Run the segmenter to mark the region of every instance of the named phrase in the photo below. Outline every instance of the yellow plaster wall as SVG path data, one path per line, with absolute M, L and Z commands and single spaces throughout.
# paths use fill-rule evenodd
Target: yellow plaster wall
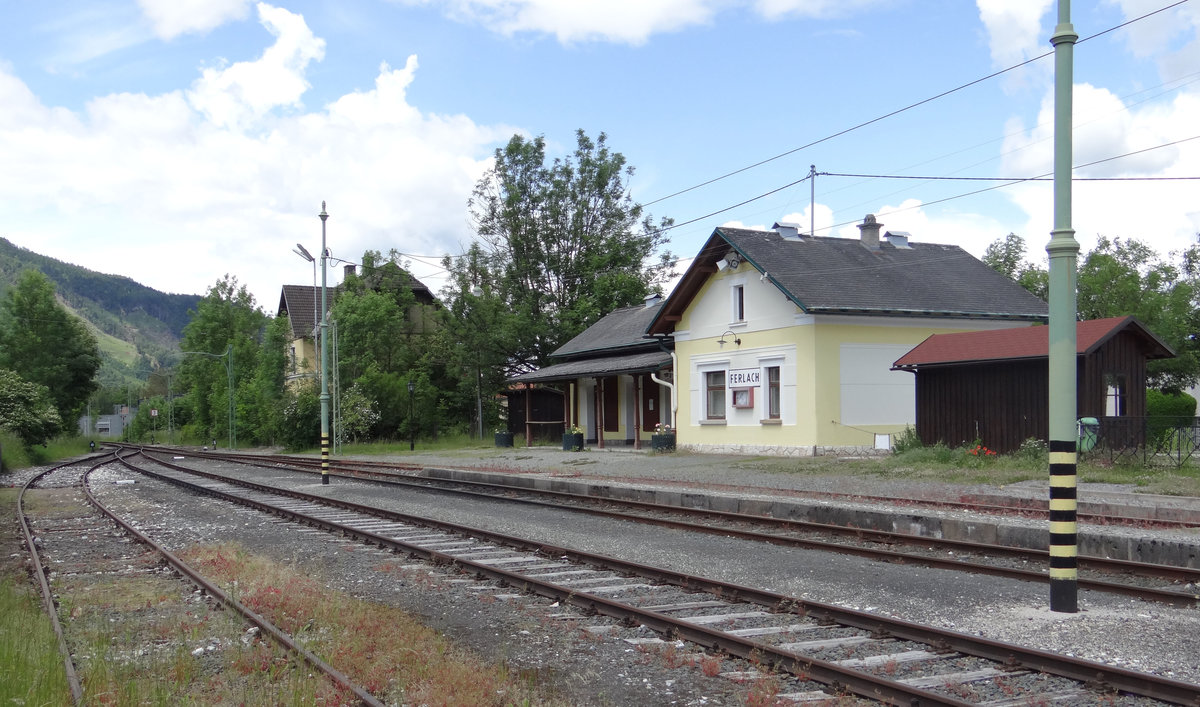
M 932 334 L 974 330 L 967 322 L 956 321 L 957 326 L 936 326 L 936 320 L 864 318 L 864 323 L 852 323 L 848 317 L 830 318 L 799 316 L 799 323 L 789 327 L 758 331 L 748 328 L 738 333 L 743 342 L 740 347 L 718 346 L 716 336 L 677 341 L 678 367 L 676 375 L 680 396 L 678 443 L 696 448 L 873 447 L 875 433 L 897 434 L 904 425 L 857 425 L 853 427 L 841 424 L 841 346 L 845 344 L 897 345 L 912 348 Z M 696 404 L 703 404 L 703 380 L 695 379 L 694 358 L 710 359 L 714 356 L 729 358 L 728 368 L 745 367 L 736 362 L 739 354 L 751 356 L 789 346 L 794 348 L 793 386 L 789 396 L 787 372 L 782 371 L 784 405 L 790 397 L 795 407 L 794 418 L 781 424 L 745 424 L 746 418 L 732 419 L 734 411 L 728 410 L 726 424 L 705 423 L 698 419 Z M 679 329 L 686 329 L 691 323 L 685 314 Z
M 816 322 L 815 368 L 820 374 L 813 377 L 815 396 L 814 443 L 821 446 L 870 446 L 874 444 L 874 434 L 896 434 L 903 430 L 904 425 L 862 425 L 851 427 L 841 424 L 841 345 L 846 344 L 894 344 L 912 348 L 933 334 L 961 332 L 970 329 L 933 326 L 913 325 L 914 320 L 898 319 L 896 326 L 878 321 L 865 325 L 821 322 Z

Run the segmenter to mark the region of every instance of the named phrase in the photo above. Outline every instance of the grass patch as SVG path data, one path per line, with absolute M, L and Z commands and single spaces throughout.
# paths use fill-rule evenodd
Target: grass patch
M 0 567 L 0 705 L 69 705 L 71 700 L 62 660 L 50 620 L 44 612 L 38 595 L 21 561 L 25 554 L 20 545 L 18 525 L 15 521 L 18 488 L 0 488 Z
M 500 666 L 494 666 L 458 648 L 399 609 L 353 598 L 330 590 L 307 574 L 249 554 L 233 544 L 193 549 L 186 553 L 187 561 L 218 580 L 243 603 L 297 638 L 303 645 L 389 703 L 452 705 L 505 705 L 542 703 L 530 687 Z
M 2 577 L 0 581 L 0 705 L 65 705 L 71 702 L 64 665 L 51 624 L 42 607 L 40 601 L 22 577 Z
M 88 439 L 76 436 L 61 436 L 52 440 L 45 445 L 26 447 L 19 438 L 4 430 L 0 430 L 0 466 L 6 472 L 38 465 L 47 465 L 58 460 L 84 455 L 89 452 Z

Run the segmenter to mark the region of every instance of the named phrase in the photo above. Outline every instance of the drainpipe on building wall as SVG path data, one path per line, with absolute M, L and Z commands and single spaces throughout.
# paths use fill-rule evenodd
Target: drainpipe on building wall
M 655 372 L 651 372 L 650 376 L 653 381 L 662 386 L 666 387 L 670 390 L 671 398 L 671 418 L 668 424 L 672 427 L 677 428 L 677 415 L 678 407 L 676 387 L 673 382 L 669 382 L 658 378 Z M 655 338 L 661 350 L 670 354 L 672 362 L 672 369 L 673 373 L 678 369 L 677 356 L 673 349 L 668 350 L 662 338 Z

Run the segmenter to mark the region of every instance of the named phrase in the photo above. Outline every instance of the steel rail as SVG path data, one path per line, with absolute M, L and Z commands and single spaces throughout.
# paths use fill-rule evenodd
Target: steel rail
M 1048 575 L 1041 571 L 1007 567 L 958 559 L 945 559 L 917 553 L 840 544 L 836 542 L 799 538 L 750 530 L 722 527 L 594 508 L 571 506 L 489 493 L 440 488 L 428 483 L 375 472 L 356 472 L 349 476 L 375 482 L 559 509 L 566 508 L 578 512 L 670 528 L 749 540 L 775 545 L 846 554 L 893 563 L 910 564 L 1043 583 L 1050 581 Z M 429 480 L 436 484 L 462 485 L 470 487 L 497 488 L 510 493 L 528 493 L 590 504 L 605 503 L 666 513 L 696 515 L 749 524 L 773 525 L 786 530 L 821 532 L 891 543 L 932 546 L 958 551 L 1013 557 L 1033 562 L 1048 563 L 1047 551 L 857 528 L 708 509 L 696 509 L 639 501 L 587 496 L 566 492 L 509 487 L 485 482 L 458 480 Z M 1090 578 L 1078 578 L 1080 588 L 1137 598 L 1182 608 L 1200 606 L 1200 593 L 1141 586 Z M 1080 568 L 1157 577 L 1200 585 L 1200 570 L 1188 568 L 1080 555 L 1078 559 Z M 253 465 L 276 470 L 279 466 L 255 461 Z
M 272 622 L 235 599 L 185 562 L 132 525 L 126 522 L 96 498 L 87 484 L 87 473 L 83 480 L 83 490 L 88 501 L 123 530 L 158 553 L 174 570 L 194 583 L 206 593 L 216 598 L 224 605 L 238 612 L 248 621 L 270 636 L 287 650 L 301 657 L 304 661 L 340 686 L 350 691 L 364 704 L 374 707 L 386 707 L 383 703 L 353 681 L 343 673 L 334 668 L 312 652 L 296 643 L 288 634 L 275 626 Z M 124 466 L 130 465 L 117 453 L 114 458 Z
M 729 601 L 753 602 L 777 612 L 816 617 L 883 636 L 913 641 L 997 662 L 1009 668 L 1026 668 L 1075 680 L 1090 686 L 1136 694 L 1177 704 L 1200 705 L 1200 686 L 1095 662 L 928 626 L 762 590 L 465 526 L 252 482 L 145 458 L 173 470 L 227 483 L 268 495 L 281 496 L 395 521 L 431 527 L 551 557 L 561 558 L 713 594 Z M 495 567 L 395 540 L 372 532 L 227 493 L 145 469 L 135 468 L 122 458 L 122 462 L 136 471 L 277 515 L 290 516 L 328 531 L 349 535 L 369 543 L 420 556 L 543 595 L 613 616 L 635 616 L 644 624 L 669 635 L 678 635 L 701 645 L 720 648 L 740 657 L 755 657 L 790 671 L 795 667 L 809 677 L 879 699 L 881 684 L 902 690 L 893 699 L 912 694 L 912 688 L 859 671 L 787 651 L 666 616 Z M 921 690 L 918 704 L 967 704 Z
M 24 495 L 35 483 L 52 473 L 69 467 L 115 456 L 113 451 L 57 465 L 37 474 L 25 482 L 17 496 L 17 515 L 24 541 L 29 550 L 33 573 L 37 578 L 44 608 L 49 618 L 56 637 L 58 648 L 63 659 L 66 677 L 74 704 L 83 705 L 84 693 L 81 681 L 75 668 L 73 658 L 65 637 L 53 595 L 46 576 L 47 569 L 41 560 L 35 539 L 24 510 Z M 99 461 L 89 471 L 99 467 L 105 462 Z

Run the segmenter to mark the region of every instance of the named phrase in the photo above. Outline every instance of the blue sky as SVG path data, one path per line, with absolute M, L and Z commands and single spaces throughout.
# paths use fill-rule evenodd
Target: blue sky
M 684 194 L 663 197 L 830 136 L 1049 51 L 1057 5 L 1051 0 L 425 0 L 254 3 L 243 0 L 95 0 L 46 3 L 0 0 L 0 213 L 0 236 L 40 253 L 134 279 L 166 292 L 202 293 L 227 272 L 249 287 L 259 304 L 273 313 L 281 284 L 311 282 L 312 267 L 290 252 L 297 242 L 319 253 L 321 201 L 329 202 L 328 244 L 335 257 L 356 263 L 365 249 L 409 253 L 412 271 L 437 290 L 441 271 L 424 256 L 461 253 L 473 237 L 465 202 L 493 153 L 515 133 L 545 136 L 553 156 L 572 148 L 575 129 L 608 134 L 610 146 L 636 167 L 630 194 L 653 214 L 687 222 L 798 181 L 810 171 L 874 175 L 1028 177 L 1050 172 L 1053 60 L 1047 58 Z M 1200 177 L 1200 4 L 1193 0 L 1081 43 L 1075 49 L 1075 164 L 1146 151 L 1079 170 L 1076 177 Z M 907 230 L 916 241 L 958 244 L 976 254 L 1011 231 L 1027 239 L 1030 260 L 1041 260 L 1053 223 L 1050 183 L 1027 183 L 956 199 L 991 183 L 818 176 L 815 189 L 817 235 L 854 237 L 863 215 L 874 212 L 887 230 Z M 1182 180 L 1077 182 L 1073 223 L 1085 251 L 1098 235 L 1141 238 L 1163 253 L 1187 246 L 1200 230 L 1200 183 Z M 781 220 L 810 223 L 810 184 L 806 182 L 671 231 L 671 252 L 688 259 L 720 224 L 768 227 Z M 1175 0 L 1101 0 L 1073 3 L 1072 22 L 1083 38 L 1168 6 Z

